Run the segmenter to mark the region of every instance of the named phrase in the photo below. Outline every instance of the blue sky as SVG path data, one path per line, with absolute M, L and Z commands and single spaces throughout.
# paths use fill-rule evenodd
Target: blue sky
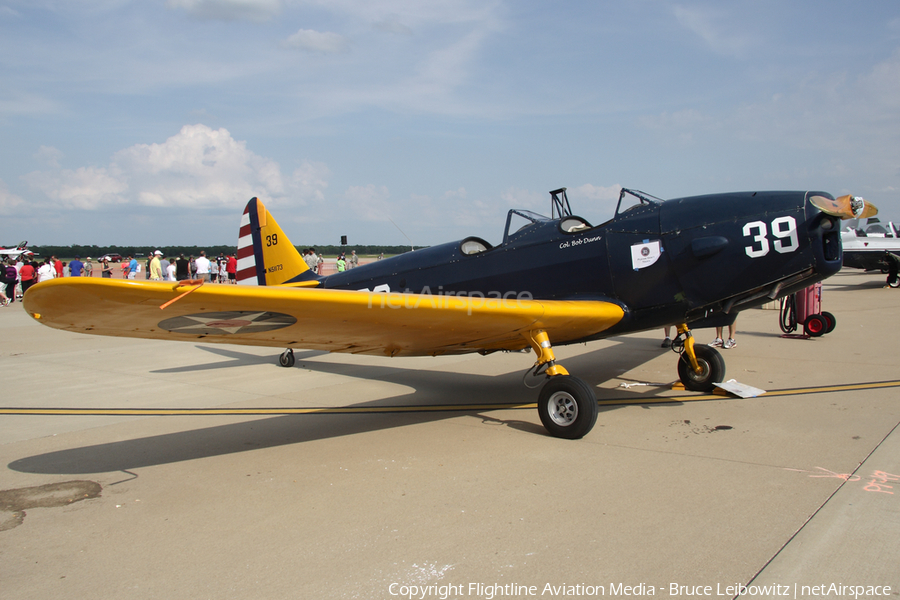
M 508 207 L 549 213 L 549 190 L 566 186 L 574 212 L 598 223 L 610 217 L 620 185 L 665 198 L 738 190 L 810 189 L 861 195 L 879 205 L 883 217 L 900 220 L 900 5 L 895 0 L 854 3 L 831 1 L 665 2 L 656 0 L 555 2 L 483 0 L 141 0 L 0 1 L 0 243 L 194 245 L 236 243 L 240 213 L 251 196 L 262 198 L 295 244 L 335 244 L 346 234 L 351 244 L 386 243 L 430 245 L 475 234 L 498 243 Z

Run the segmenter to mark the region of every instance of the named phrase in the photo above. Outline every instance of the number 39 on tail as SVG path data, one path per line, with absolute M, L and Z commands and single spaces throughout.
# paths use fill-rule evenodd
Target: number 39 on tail
M 293 366 L 293 348 L 380 355 L 385 357 L 534 350 L 532 375 L 545 380 L 539 393 L 537 412 L 551 435 L 574 440 L 588 434 L 597 420 L 598 408 L 592 387 L 558 364 L 552 348 L 675 324 L 679 333 L 677 371 L 687 389 L 706 392 L 725 377 L 725 363 L 717 350 L 693 342 L 690 326 L 728 323 L 743 309 L 755 307 L 825 279 L 842 268 L 840 219 L 877 210 L 855 196 L 835 198 L 824 192 L 741 192 L 661 200 L 635 190 L 622 189 L 613 218 L 595 225 L 572 213 L 564 188 L 551 192 L 551 216 L 510 209 L 501 241 L 496 246 L 477 236 L 437 245 L 326 276 L 312 272 L 260 199 L 249 200 L 241 219 L 238 250 L 238 286 L 214 286 L 192 281 L 166 283 L 78 278 L 55 280 L 34 285 L 25 296 L 25 307 L 41 324 L 91 334 L 282 347 L 281 365 Z

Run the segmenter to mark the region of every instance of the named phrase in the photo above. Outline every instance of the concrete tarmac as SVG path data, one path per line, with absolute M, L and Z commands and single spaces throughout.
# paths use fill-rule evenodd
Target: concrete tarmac
M 298 351 L 293 369 L 277 367 L 278 349 L 107 338 L 51 330 L 32 321 L 18 303 L 0 310 L 0 595 L 5 600 L 60 598 L 130 599 L 459 598 L 597 597 L 619 595 L 750 597 L 897 597 L 900 593 L 900 363 L 897 351 L 900 291 L 883 289 L 884 275 L 845 271 L 825 282 L 822 304 L 838 319 L 834 332 L 816 339 L 781 339 L 776 310 L 747 310 L 738 317 L 737 348 L 722 351 L 730 379 L 769 391 L 759 398 L 743 399 L 673 391 L 677 355 L 660 347 L 661 331 L 555 349 L 563 366 L 592 385 L 602 405 L 597 425 L 583 440 L 567 441 L 547 436 L 534 409 L 502 406 L 536 401 L 537 392 L 521 385 L 534 356 L 517 353 L 430 358 L 392 359 Z M 296 411 L 356 407 L 354 414 L 217 414 L 187 409 Z M 169 416 L 83 414 L 82 409 L 183 409 Z M 711 342 L 712 330 L 699 330 L 698 342 Z M 425 410 L 463 404 L 466 410 Z M 44 409 L 48 414 L 21 414 L 23 409 Z

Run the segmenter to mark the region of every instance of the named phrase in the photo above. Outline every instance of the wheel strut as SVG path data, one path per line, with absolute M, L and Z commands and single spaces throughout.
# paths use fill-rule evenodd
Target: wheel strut
M 285 367 L 292 367 L 295 362 L 293 351 L 290 347 L 281 354 L 279 358 L 279 362 L 280 366 Z
M 535 373 L 544 373 L 548 376 L 564 375 L 568 375 L 566 369 L 560 365 L 556 364 L 556 360 L 547 334 L 545 330 L 534 330 L 522 334 L 529 343 L 537 356 L 537 360 L 534 366 Z M 545 369 L 543 365 L 547 365 Z
M 678 370 L 679 378 L 687 390 L 710 392 L 715 388 L 715 383 L 725 381 L 725 363 L 718 351 L 711 347 L 704 345 L 695 346 L 695 341 L 686 324 L 678 324 L 677 329 L 679 334 L 678 339 L 684 338 L 683 349 L 678 361 Z
M 579 439 L 588 433 L 593 427 L 597 419 L 598 407 L 592 388 L 581 379 L 569 375 L 565 368 L 557 364 L 547 333 L 543 330 L 536 330 L 522 333 L 537 356 L 537 361 L 529 372 L 533 371 L 534 375 L 544 374 L 548 378 L 539 394 L 537 405 L 540 420 L 550 434 L 556 437 L 567 439 Z
M 699 374 L 703 372 L 703 368 L 699 364 L 694 346 L 695 341 L 691 332 L 686 323 L 682 323 L 675 326 L 679 336 L 684 336 L 683 353 L 686 357 L 688 363 L 695 373 Z

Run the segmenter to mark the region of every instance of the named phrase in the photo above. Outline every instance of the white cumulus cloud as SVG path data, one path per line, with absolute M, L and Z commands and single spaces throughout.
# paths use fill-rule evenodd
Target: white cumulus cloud
M 333 32 L 321 32 L 313 30 L 300 29 L 285 40 L 284 47 L 293 48 L 314 52 L 329 54 L 334 54 L 344 52 L 347 48 L 348 44 L 345 37 Z
M 230 206 L 254 196 L 280 196 L 286 191 L 277 162 L 259 156 L 247 149 L 245 142 L 234 140 L 225 128 L 214 130 L 204 125 L 188 125 L 161 144 L 139 144 L 118 152 L 113 158 L 113 163 L 126 173 L 137 193 L 137 200 L 142 204 L 161 206 L 201 207 Z
M 328 186 L 328 179 L 331 173 L 329 168 L 324 163 L 307 161 L 304 161 L 299 168 L 295 169 L 291 177 L 291 187 L 298 193 L 301 198 L 308 199 L 318 202 L 325 200 L 324 191 Z
M 56 208 L 92 210 L 103 205 L 121 204 L 127 201 L 123 195 L 128 189 L 128 184 L 123 175 L 114 168 L 92 167 L 81 167 L 77 169 L 63 169 L 46 172 L 33 172 L 23 176 L 24 180 L 34 188 L 44 193 L 53 203 Z
M 24 206 L 25 202 L 22 198 L 10 192 L 6 184 L 0 179 L 0 215 L 9 215 L 13 213 Z
M 390 193 L 387 187 L 382 185 L 369 184 L 365 186 L 351 186 L 346 190 L 344 195 L 349 204 L 341 208 L 356 216 L 368 221 L 383 221 L 388 219 L 393 207 L 389 204 Z
M 191 209 L 232 209 L 254 196 L 276 203 L 288 199 L 301 203 L 322 200 L 329 173 L 328 167 L 320 163 L 305 162 L 287 177 L 283 176 L 279 165 L 276 161 L 257 155 L 246 147 L 246 142 L 235 140 L 226 128 L 215 129 L 200 124 L 186 126 L 162 143 L 137 144 L 117 152 L 107 167 L 83 167 L 76 169 L 55 169 L 30 173 L 23 178 L 33 188 L 40 191 L 59 208 L 90 210 L 113 204 L 132 204 L 159 207 L 175 207 Z M 39 154 L 54 154 L 43 149 Z
M 41 145 L 37 153 L 32 156 L 37 160 L 46 164 L 51 167 L 56 168 L 60 168 L 59 159 L 63 158 L 63 152 L 54 147 L 45 146 Z

